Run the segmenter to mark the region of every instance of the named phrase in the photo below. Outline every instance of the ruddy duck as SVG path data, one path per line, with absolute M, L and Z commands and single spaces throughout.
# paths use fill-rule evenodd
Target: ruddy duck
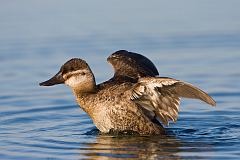
M 159 74 L 155 66 L 149 59 L 142 55 L 122 50 L 121 50 L 114 53 L 107 58 L 107 60 L 113 67 L 115 71 L 114 76 L 109 80 L 100 84 L 96 85 L 95 78 L 88 64 L 83 60 L 78 58 L 74 58 L 68 61 L 63 65 L 58 73 L 50 79 L 39 84 L 42 86 L 50 86 L 63 83 L 69 86 L 72 90 L 80 107 L 90 116 L 96 126 L 101 132 L 106 133 L 113 131 L 119 132 L 132 131 L 143 135 L 156 134 L 160 134 L 164 133 L 164 129 L 161 124 L 168 125 L 169 121 L 177 122 L 180 102 L 180 97 L 197 99 L 201 100 L 215 107 L 216 102 L 205 92 L 190 84 L 183 81 L 165 77 L 157 77 Z

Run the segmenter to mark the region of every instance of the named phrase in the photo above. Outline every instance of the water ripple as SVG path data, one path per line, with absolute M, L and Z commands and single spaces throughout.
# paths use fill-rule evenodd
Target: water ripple
M 90 37 L 64 37 L 43 40 L 38 42 L 29 40 L 23 41 L 0 41 L 1 45 L 0 64 L 2 76 L 0 80 L 1 84 L 0 103 L 0 155 L 1 159 L 89 159 L 239 159 L 240 137 L 240 113 L 239 108 L 240 86 L 236 80 L 240 74 L 238 69 L 240 57 L 239 46 L 240 37 L 238 32 L 231 34 L 224 34 L 220 33 L 203 35 L 199 34 L 185 35 L 178 35 L 166 37 L 159 37 L 151 35 L 127 37 L 109 37 L 95 34 Z M 71 92 L 62 86 L 47 88 L 40 88 L 37 82 L 56 73 L 61 63 L 71 57 L 85 57 L 91 59 L 91 64 L 99 80 L 103 80 L 112 75 L 103 67 L 99 67 L 102 61 L 113 49 L 120 47 L 149 53 L 155 63 L 161 65 L 161 72 L 173 76 L 188 80 L 206 89 L 217 102 L 217 106 L 212 108 L 198 101 L 184 100 L 180 108 L 179 118 L 176 124 L 171 123 L 166 129 L 167 135 L 152 136 L 108 135 L 99 133 L 92 121 L 75 103 Z M 231 56 L 225 53 L 231 48 Z

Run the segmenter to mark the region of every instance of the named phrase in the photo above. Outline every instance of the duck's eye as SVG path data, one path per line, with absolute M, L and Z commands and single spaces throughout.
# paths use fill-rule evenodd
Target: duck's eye
M 66 74 L 67 72 L 65 69 L 61 69 L 62 75 Z
M 79 73 L 82 75 L 83 75 L 87 74 L 84 72 Z

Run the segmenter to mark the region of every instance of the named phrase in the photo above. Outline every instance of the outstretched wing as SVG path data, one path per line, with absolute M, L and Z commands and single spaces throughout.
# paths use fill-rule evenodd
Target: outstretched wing
M 194 86 L 188 83 L 181 81 L 169 78 L 159 77 L 147 77 L 145 78 L 140 78 L 138 82 L 134 87 L 132 93 L 131 99 L 140 106 L 145 108 L 161 120 L 163 124 L 168 125 L 168 121 L 171 120 L 176 123 L 178 116 L 180 101 L 180 97 L 190 98 L 197 99 L 201 100 L 215 107 L 216 103 L 208 94 Z
M 126 76 L 135 79 L 137 79 L 141 77 L 154 77 L 158 75 L 159 75 L 157 68 L 155 66 L 149 59 L 142 55 L 124 50 L 119 50 L 108 57 L 107 60 L 110 64 L 111 63 L 115 71 L 114 77 L 122 76 Z

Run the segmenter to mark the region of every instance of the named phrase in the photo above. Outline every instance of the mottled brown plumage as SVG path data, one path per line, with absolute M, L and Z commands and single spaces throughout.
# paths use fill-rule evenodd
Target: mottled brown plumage
M 201 90 L 188 83 L 170 78 L 156 77 L 158 73 L 157 69 L 151 61 L 145 57 L 139 54 L 130 52 L 124 50 L 120 50 L 109 56 L 107 60 L 112 64 L 115 71 L 114 77 L 107 81 L 98 85 L 96 85 L 94 76 L 88 64 L 83 60 L 75 58 L 65 63 L 54 77 L 47 81 L 40 83 L 40 85 L 47 86 L 63 83 L 71 87 L 78 103 L 80 106 L 92 119 L 97 128 L 102 132 L 107 133 L 110 131 L 122 132 L 127 131 L 131 131 L 146 135 L 153 134 L 161 134 L 165 132 L 159 121 L 166 125 L 171 121 L 176 122 L 178 115 L 180 101 L 180 97 L 199 99 L 209 104 L 214 106 L 215 102 L 211 97 Z

